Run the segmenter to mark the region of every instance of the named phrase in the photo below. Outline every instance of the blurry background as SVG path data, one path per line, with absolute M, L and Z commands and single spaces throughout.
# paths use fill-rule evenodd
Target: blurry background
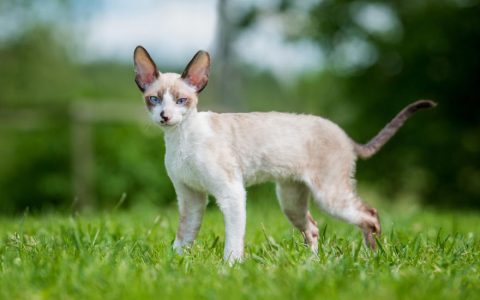
M 139 43 L 147 48 L 161 70 L 180 72 L 198 49 L 209 50 L 214 66 L 209 85 L 200 98 L 199 110 L 234 111 L 281 111 L 318 114 L 335 121 L 356 141 L 367 142 L 402 108 L 416 99 L 433 99 L 440 104 L 435 110 L 422 112 L 411 119 L 382 151 L 367 162 L 359 162 L 357 177 L 360 189 L 376 191 L 385 202 L 404 201 L 444 208 L 480 208 L 480 119 L 479 115 L 480 55 L 480 0 L 408 0 L 396 1 L 286 0 L 122 1 L 107 0 L 96 1 L 51 0 L 44 1 L 0 0 L 0 214 L 22 213 L 27 208 L 35 211 L 92 208 L 107 209 L 124 202 L 124 208 L 136 203 L 168 204 L 176 199 L 163 165 L 164 144 L 161 130 L 150 123 L 140 94 L 133 80 L 132 51 Z M 261 188 L 272 194 L 271 184 Z

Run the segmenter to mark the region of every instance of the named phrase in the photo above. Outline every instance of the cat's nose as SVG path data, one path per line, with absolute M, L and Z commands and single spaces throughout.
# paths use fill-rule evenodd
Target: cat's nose
M 167 116 L 163 110 L 160 114 L 160 115 L 164 122 L 169 122 L 167 121 L 171 118 Z

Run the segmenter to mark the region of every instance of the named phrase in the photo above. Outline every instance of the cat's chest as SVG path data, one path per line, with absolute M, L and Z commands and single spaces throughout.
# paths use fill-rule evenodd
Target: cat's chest
M 198 145 L 192 145 L 192 143 L 188 141 L 178 141 L 180 142 L 166 144 L 165 165 L 169 175 L 172 180 L 180 182 L 198 190 L 205 190 L 205 189 L 201 174 L 202 167 L 202 161 L 198 159 L 198 152 L 193 151 L 195 150 L 200 151 Z

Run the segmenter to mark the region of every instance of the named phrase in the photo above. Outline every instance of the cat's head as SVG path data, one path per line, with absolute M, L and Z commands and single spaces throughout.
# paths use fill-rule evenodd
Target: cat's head
M 198 102 L 198 94 L 207 86 L 210 67 L 210 58 L 208 53 L 204 51 L 198 51 L 186 67 L 182 74 L 170 73 L 161 73 L 148 53 L 142 46 L 137 46 L 134 52 L 135 81 L 143 94 L 146 105 L 150 113 L 152 120 L 163 127 L 171 127 L 179 124 L 190 115 L 191 111 L 196 111 L 196 107 Z

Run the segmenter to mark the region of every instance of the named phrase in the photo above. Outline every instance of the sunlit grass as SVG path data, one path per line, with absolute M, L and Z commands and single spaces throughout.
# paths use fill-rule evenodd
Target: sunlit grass
M 258 203 L 250 202 L 248 216 L 246 262 L 230 267 L 222 262 L 224 236 L 222 216 L 214 206 L 208 210 L 198 241 L 184 256 L 178 256 L 171 250 L 177 219 L 176 207 L 165 208 L 140 206 L 124 211 L 72 216 L 53 214 L 12 218 L 0 217 L 0 297 L 6 299 L 65 298 L 94 299 L 142 299 L 146 298 L 163 299 L 201 298 L 222 299 L 252 298 L 257 299 L 290 298 L 297 299 L 322 298 L 415 299 L 471 299 L 480 297 L 480 238 L 480 215 L 472 213 L 452 213 L 415 209 L 408 211 L 400 211 L 394 207 L 380 209 L 384 233 L 379 240 L 381 247 L 377 253 L 372 253 L 363 246 L 360 232 L 353 227 L 315 212 L 321 235 L 318 257 L 313 255 L 302 244 L 302 237 L 292 229 L 274 202 Z

